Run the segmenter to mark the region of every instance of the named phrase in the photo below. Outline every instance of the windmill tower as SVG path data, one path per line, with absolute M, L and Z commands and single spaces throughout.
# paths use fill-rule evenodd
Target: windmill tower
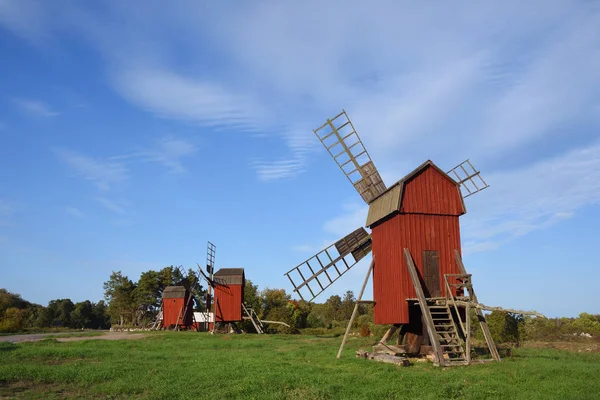
M 313 131 L 339 167 L 369 207 L 366 226 L 372 230 L 370 235 L 362 226 L 286 273 L 297 295 L 310 302 L 372 251 L 373 257 L 338 355 L 339 357 L 369 277 L 373 273 L 374 323 L 393 325 L 381 341 L 390 337 L 399 328 L 413 354 L 419 352 L 422 345 L 430 345 L 436 365 L 462 365 L 470 363 L 470 308 L 476 309 L 490 352 L 496 361 L 500 359 L 471 284 L 471 275 L 467 274 L 461 259 L 459 217 L 466 213 L 464 199 L 489 187 L 468 159 L 446 173 L 429 160 L 388 188 L 383 181 L 347 114 L 343 111 Z

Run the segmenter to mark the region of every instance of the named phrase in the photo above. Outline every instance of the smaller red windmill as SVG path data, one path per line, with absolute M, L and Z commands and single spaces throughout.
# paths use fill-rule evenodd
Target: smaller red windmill
M 214 273 L 214 264 L 215 260 L 216 246 L 208 241 L 207 252 L 207 264 L 206 269 L 208 276 L 199 267 L 199 270 L 206 280 L 209 288 L 208 287 L 206 302 L 207 305 L 206 310 L 207 318 L 214 316 L 212 328 L 213 334 L 217 325 L 233 328 L 233 331 L 239 331 L 237 324 L 245 320 L 250 320 L 257 333 L 261 334 L 265 332 L 265 324 L 279 324 L 289 326 L 283 322 L 261 320 L 253 309 L 244 305 L 245 273 L 244 268 L 222 268 Z M 214 296 L 211 294 L 214 290 Z
M 500 359 L 482 312 L 485 307 L 477 302 L 471 281 L 471 275 L 467 274 L 461 259 L 459 217 L 467 212 L 463 199 L 489 187 L 468 159 L 446 173 L 429 160 L 388 188 L 383 181 L 345 111 L 313 131 L 369 207 L 366 226 L 371 229 L 371 234 L 361 227 L 292 269 L 285 274 L 300 297 L 311 301 L 372 251 L 373 258 L 359 296 L 359 303 L 370 275 L 373 274 L 374 318 L 375 324 L 392 324 L 391 328 L 381 341 L 386 341 L 396 329 L 400 329 L 400 338 L 404 337 L 410 352 L 420 352 L 423 344 L 432 351 L 435 364 L 454 365 L 470 364 L 470 318 L 466 318 L 472 308 L 476 310 L 491 354 L 496 361 Z M 356 313 L 355 307 L 342 347 Z

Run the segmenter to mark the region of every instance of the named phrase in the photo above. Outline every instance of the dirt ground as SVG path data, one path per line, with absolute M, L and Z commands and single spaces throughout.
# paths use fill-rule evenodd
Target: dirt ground
M 107 331 L 98 336 L 70 336 L 80 334 L 80 332 L 76 332 L 69 334 L 61 334 L 58 338 L 56 333 L 36 334 L 17 335 L 5 336 L 0 336 L 0 342 L 8 342 L 15 343 L 41 340 L 49 336 L 55 337 L 56 340 L 60 342 L 65 342 L 89 340 L 132 340 L 144 338 L 148 334 L 138 333 L 112 332 Z
M 575 352 L 592 352 L 596 353 L 600 352 L 600 342 L 593 340 L 584 340 L 580 341 L 567 341 L 545 342 L 525 342 L 522 347 L 537 348 L 551 348 L 561 350 L 565 350 Z

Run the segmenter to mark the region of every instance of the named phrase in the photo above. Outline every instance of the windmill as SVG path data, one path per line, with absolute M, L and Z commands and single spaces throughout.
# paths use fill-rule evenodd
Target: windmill
M 198 298 L 202 291 L 202 288 L 196 276 L 192 274 L 184 278 L 185 275 L 181 267 L 176 267 L 177 276 L 182 277 L 182 279 L 174 285 L 165 287 L 162 293 L 161 309 L 150 329 L 171 329 L 175 330 L 186 329 L 194 329 L 195 317 L 193 310 L 194 304 L 194 299 Z
M 459 216 L 466 213 L 464 199 L 489 187 L 468 159 L 446 172 L 429 160 L 389 187 L 386 186 L 346 112 L 342 112 L 313 131 L 339 167 L 369 207 L 366 226 L 372 230 L 370 234 L 362 226 L 285 273 L 299 297 L 310 302 L 324 291 L 372 251 L 373 256 L 348 327 L 338 354 L 339 358 L 370 275 L 373 274 L 374 318 L 376 324 L 393 325 L 380 342 L 384 344 L 395 330 L 400 329 L 400 336 L 405 338 L 410 353 L 418 353 L 423 345 L 429 345 L 436 365 L 462 365 L 470 363 L 470 309 L 476 310 L 491 355 L 496 361 L 500 358 L 482 313 L 485 306 L 478 303 L 471 281 L 462 263 L 460 245 Z
M 214 333 L 216 324 L 228 326 L 232 327 L 234 331 L 240 331 L 237 327 L 237 323 L 247 320 L 251 322 L 258 334 L 263 334 L 265 331 L 265 324 L 280 324 L 288 327 L 290 326 L 282 322 L 261 320 L 255 311 L 244 303 L 245 273 L 244 268 L 222 268 L 214 273 L 214 263 L 216 247 L 210 242 L 208 242 L 207 251 L 207 261 L 206 274 L 199 268 L 200 272 L 206 280 L 208 286 L 207 297 L 207 312 L 210 316 L 210 321 L 214 323 L 212 331 Z M 211 292 L 214 292 L 214 296 L 211 296 Z

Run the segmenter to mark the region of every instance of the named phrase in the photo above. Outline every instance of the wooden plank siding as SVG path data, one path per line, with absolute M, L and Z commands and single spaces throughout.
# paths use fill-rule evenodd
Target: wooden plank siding
M 400 213 L 414 213 L 458 216 L 465 213 L 458 185 L 450 181 L 449 178 L 435 168 L 428 166 L 416 176 L 404 184 L 400 208 Z
M 214 296 L 215 322 L 235 322 L 242 321 L 243 284 L 228 284 L 226 285 L 216 285 L 215 288 Z
M 181 326 L 191 326 L 193 322 L 193 311 L 192 303 L 191 301 L 185 316 L 182 315 L 188 298 L 184 297 L 178 298 L 162 298 L 163 306 L 163 318 L 162 325 L 164 329 L 177 324 Z M 179 317 L 179 323 L 177 322 Z
M 460 237 L 459 218 L 465 211 L 458 185 L 432 164 L 424 164 L 422 169 L 417 171 L 404 182 L 399 209 L 399 213 L 371 226 L 373 256 L 376 261 L 373 273 L 374 319 L 375 324 L 409 324 L 409 313 L 407 299 L 417 297 L 410 277 L 403 249 L 407 247 L 412 255 L 423 286 L 425 274 L 423 251 L 435 251 L 438 255 L 439 283 L 440 295 L 445 296 L 444 274 L 456 274 L 460 273 L 454 258 L 454 249 L 460 251 Z

